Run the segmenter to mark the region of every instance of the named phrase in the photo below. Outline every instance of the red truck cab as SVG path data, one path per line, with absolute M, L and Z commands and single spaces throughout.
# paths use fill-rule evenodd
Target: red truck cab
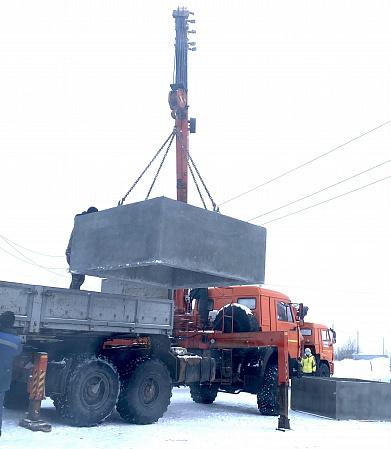
M 210 288 L 208 292 L 208 297 L 210 302 L 209 309 L 215 313 L 226 305 L 235 303 L 247 307 L 256 318 L 259 325 L 259 332 L 282 331 L 288 331 L 288 345 L 289 355 L 291 359 L 296 359 L 300 356 L 301 350 L 301 336 L 299 328 L 299 324 L 296 320 L 296 309 L 288 297 L 282 293 L 270 290 L 257 286 L 234 286 L 236 287 Z M 210 314 L 213 318 L 213 312 Z
M 301 332 L 303 339 L 303 345 L 304 349 L 308 347 L 310 348 L 313 355 L 315 356 L 317 364 L 317 375 L 323 377 L 328 377 L 334 374 L 334 345 L 336 342 L 336 334 L 334 330 L 324 325 L 308 322 L 304 322 L 301 326 Z

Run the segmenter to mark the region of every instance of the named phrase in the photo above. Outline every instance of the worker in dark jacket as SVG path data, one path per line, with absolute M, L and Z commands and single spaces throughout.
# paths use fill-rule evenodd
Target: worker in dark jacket
M 72 278 L 71 283 L 69 288 L 72 289 L 80 290 L 81 287 L 85 280 L 85 275 L 83 274 L 71 273 Z M 71 250 L 73 237 L 74 233 L 74 228 L 71 233 L 68 245 L 65 254 L 68 265 L 70 265 Z M 82 215 L 91 213 L 98 212 L 98 209 L 95 207 L 90 207 L 87 211 L 83 211 L 81 214 L 77 214 L 75 217 Z
M 1 435 L 2 419 L 3 405 L 5 392 L 9 390 L 12 377 L 12 369 L 14 358 L 21 353 L 22 347 L 20 337 L 14 334 L 12 328 L 15 321 L 15 316 L 13 312 L 7 311 L 0 315 L 0 437 Z

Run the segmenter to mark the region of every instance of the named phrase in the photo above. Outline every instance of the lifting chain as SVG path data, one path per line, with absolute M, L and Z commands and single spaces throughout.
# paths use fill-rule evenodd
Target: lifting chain
M 178 132 L 174 129 L 147 165 L 139 176 L 132 185 L 127 192 L 118 203 L 118 207 L 119 206 L 123 205 L 126 199 L 161 152 L 167 144 L 167 147 L 147 194 L 145 199 L 148 200 L 152 190 L 160 173 L 162 167 L 164 163 L 173 141 Z M 203 205 L 206 210 L 207 207 L 200 188 L 197 181 L 196 176 L 197 175 L 202 184 L 202 185 L 210 200 L 214 211 L 220 213 L 219 209 L 217 205 L 214 201 L 198 169 L 196 165 L 189 152 L 187 150 L 188 158 L 187 163 L 192 177 L 200 197 Z
M 170 140 L 171 138 L 170 146 L 175 135 L 175 131 L 172 131 L 171 133 L 156 153 L 152 159 L 147 165 L 145 168 L 130 188 L 124 196 L 119 202 L 118 200 L 118 206 L 119 206 L 123 205 L 126 199 L 131 192 L 138 183 L 142 177 L 145 173 L 150 167 L 155 160 L 166 145 Z M 160 167 L 159 170 L 160 172 Z
M 213 211 L 220 213 L 219 208 L 213 199 L 202 177 L 201 176 L 199 171 L 190 154 L 189 152 L 188 154 L 188 158 L 197 174 L 211 202 L 213 207 Z M 205 208 L 205 203 L 200 192 L 200 190 L 196 181 L 194 175 L 190 169 L 194 180 L 198 191 L 200 195 Z M 190 163 L 188 163 L 189 167 L 190 168 Z
M 173 132 L 171 136 L 171 139 L 168 145 L 165 153 L 159 166 L 152 183 L 150 187 L 146 197 L 145 200 L 148 200 L 151 192 L 159 174 L 161 169 L 163 165 L 169 150 L 171 146 L 173 141 L 176 134 Z
M 195 175 L 191 166 L 188 159 L 188 167 L 190 171 L 192 177 L 195 185 L 199 194 L 199 195 L 204 207 L 204 209 L 208 209 L 207 208 L 206 204 L 202 195 L 202 193 L 196 179 Z

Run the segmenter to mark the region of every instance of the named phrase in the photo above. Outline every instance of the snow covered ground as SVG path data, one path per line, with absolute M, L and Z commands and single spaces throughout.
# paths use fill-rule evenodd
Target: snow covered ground
M 238 395 L 219 394 L 214 405 L 202 405 L 193 403 L 187 388 L 175 388 L 173 394 L 172 402 L 166 414 L 158 423 L 147 426 L 140 426 L 125 424 L 116 413 L 100 426 L 93 428 L 70 428 L 61 423 L 50 400 L 43 401 L 42 418 L 54 425 L 51 433 L 33 433 L 16 425 L 22 413 L 6 410 L 3 426 L 3 435 L 0 441 L 0 449 L 41 449 L 46 446 L 55 449 L 142 449 L 157 448 L 161 449 L 190 448 L 229 448 L 306 449 L 353 448 L 358 449 L 374 446 L 378 449 L 391 449 L 391 423 L 381 422 L 335 421 L 298 412 L 290 411 L 291 431 L 281 432 L 276 430 L 277 418 L 260 416 L 257 409 L 255 396 L 243 393 Z M 345 377 L 348 369 L 354 369 L 357 378 L 362 370 L 363 377 L 367 371 L 359 361 L 354 361 L 352 365 L 348 363 L 337 364 L 336 373 L 339 377 Z
M 387 382 L 391 382 L 390 360 L 387 356 L 387 358 L 380 357 L 369 360 L 355 360 L 347 359 L 335 362 L 335 376 L 343 378 L 357 378 L 376 381 Z

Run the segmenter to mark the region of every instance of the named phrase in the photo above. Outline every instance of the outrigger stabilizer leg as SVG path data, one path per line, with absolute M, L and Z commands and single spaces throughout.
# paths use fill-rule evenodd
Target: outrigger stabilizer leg
M 34 354 L 33 368 L 28 388 L 29 394 L 29 405 L 26 417 L 20 420 L 19 425 L 33 431 L 51 432 L 51 425 L 45 422 L 40 419 L 41 402 L 44 397 L 45 380 L 48 362 L 48 354 L 41 352 L 39 352 Z
M 291 429 L 290 425 L 290 421 L 288 417 L 288 383 L 283 383 L 278 386 L 279 390 L 279 411 L 278 426 L 277 430 L 283 431 Z

